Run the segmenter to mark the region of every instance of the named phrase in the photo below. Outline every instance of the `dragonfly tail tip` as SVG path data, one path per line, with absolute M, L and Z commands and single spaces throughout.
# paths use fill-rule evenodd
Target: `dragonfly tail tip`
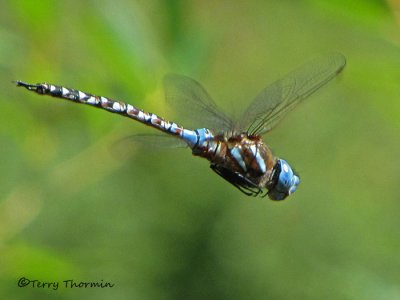
M 17 86 L 21 86 L 27 88 L 29 90 L 37 90 L 38 86 L 37 84 L 30 84 L 23 82 L 19 80 L 14 80 L 16 81 L 11 81 Z

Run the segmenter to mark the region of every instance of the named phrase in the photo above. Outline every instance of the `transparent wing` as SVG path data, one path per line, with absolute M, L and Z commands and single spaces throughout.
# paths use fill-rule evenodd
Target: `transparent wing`
M 192 129 L 205 127 L 210 129 L 217 133 L 230 130 L 232 127 L 232 120 L 224 114 L 217 106 L 210 96 L 200 83 L 188 77 L 174 74 L 167 74 L 164 79 L 164 85 L 165 95 L 167 103 L 178 114 L 178 118 L 188 122 L 181 124 L 185 126 L 192 126 Z
M 346 63 L 345 57 L 339 53 L 330 53 L 332 54 L 317 58 L 291 72 L 281 79 L 276 81 L 261 91 L 256 97 L 245 112 L 239 122 L 239 129 L 243 130 L 247 129 L 249 134 L 262 134 L 267 132 L 273 128 L 284 116 L 300 102 L 309 96 L 336 76 L 344 67 Z
M 177 148 L 184 148 L 188 146 L 184 141 L 174 136 L 165 134 L 136 134 L 138 135 L 133 135 L 125 137 L 117 142 L 118 148 L 137 148 L 150 150 L 154 149 Z
M 116 141 L 111 147 L 110 151 L 113 153 L 115 157 L 124 158 L 129 158 L 139 150 L 141 153 L 146 150 L 146 153 L 150 151 L 162 151 L 167 149 L 171 149 L 184 148 L 188 147 L 186 143 L 176 137 L 164 134 L 165 135 L 151 134 L 139 134 L 125 137 Z

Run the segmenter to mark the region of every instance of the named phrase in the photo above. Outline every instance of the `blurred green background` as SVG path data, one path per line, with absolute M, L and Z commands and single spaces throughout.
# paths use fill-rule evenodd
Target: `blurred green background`
M 0 246 L 0 298 L 5 299 L 248 299 L 400 299 L 400 205 L 399 201 L 400 131 L 400 6 L 397 1 L 343 1 L 304 0 L 300 1 L 146 1 L 18 1 L 1 1 L 0 20 L 0 153 L 1 157 Z M 185 118 L 167 110 L 160 81 L 166 72 L 185 74 L 202 82 L 217 102 L 229 112 L 239 113 L 264 86 L 317 55 L 338 50 L 347 57 L 348 63 L 343 73 L 296 109 L 265 139 L 277 155 L 286 159 L 299 171 L 302 181 L 297 192 L 284 202 L 273 202 L 265 198 L 248 198 L 209 170 L 207 161 L 193 157 L 188 149 L 150 150 L 132 146 L 114 147 L 127 136 L 153 130 L 131 120 L 88 107 L 29 93 L 10 82 L 17 79 L 33 83 L 47 81 L 122 100 L 178 122 Z M 114 283 L 114 288 L 60 288 L 17 287 L 20 277 L 47 282 L 70 280 Z

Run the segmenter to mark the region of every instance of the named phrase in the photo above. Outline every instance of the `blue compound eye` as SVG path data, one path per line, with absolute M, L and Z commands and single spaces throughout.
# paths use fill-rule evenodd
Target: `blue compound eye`
M 272 187 L 268 193 L 269 198 L 273 200 L 284 200 L 286 197 L 295 192 L 300 181 L 299 176 L 295 175 L 293 171 L 287 162 L 279 158 L 275 167 L 276 177 L 276 184 Z

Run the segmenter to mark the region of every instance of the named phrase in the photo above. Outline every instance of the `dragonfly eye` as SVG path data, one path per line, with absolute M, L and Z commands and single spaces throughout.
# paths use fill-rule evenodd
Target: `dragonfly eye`
M 279 159 L 275 167 L 273 179 L 272 179 L 274 183 L 273 187 L 269 190 L 268 195 L 271 200 L 284 200 L 286 197 L 295 192 L 300 181 L 299 176 L 295 175 L 293 171 L 289 165 L 285 160 Z

